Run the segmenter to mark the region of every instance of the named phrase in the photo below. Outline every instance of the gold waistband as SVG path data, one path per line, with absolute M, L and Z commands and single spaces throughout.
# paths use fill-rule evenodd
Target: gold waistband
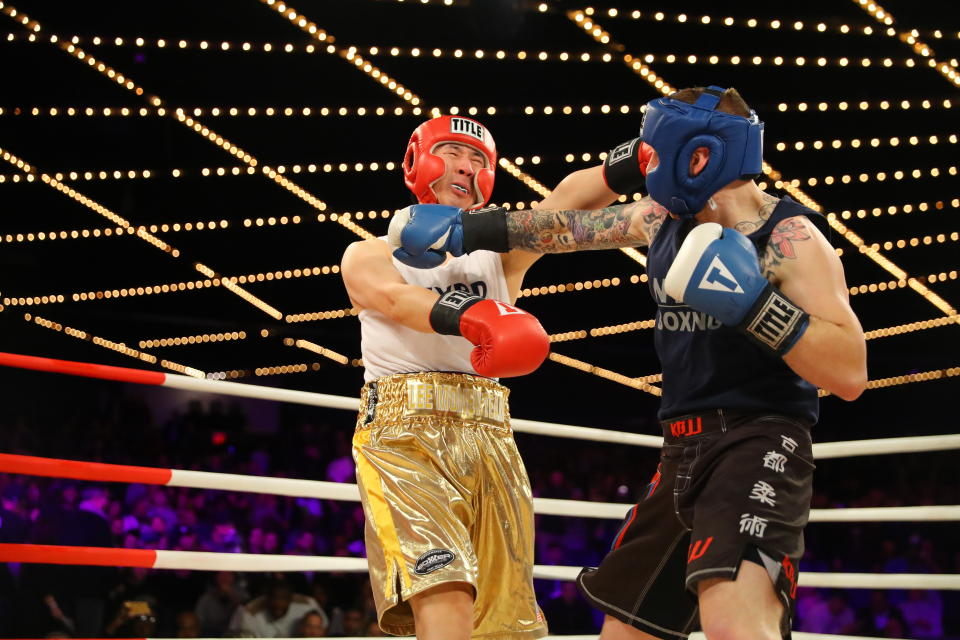
M 490 379 L 466 374 L 435 372 L 424 372 L 386 376 L 365 384 L 361 392 L 361 401 L 358 428 L 393 422 L 407 418 L 437 416 L 502 428 L 509 428 L 508 389 Z

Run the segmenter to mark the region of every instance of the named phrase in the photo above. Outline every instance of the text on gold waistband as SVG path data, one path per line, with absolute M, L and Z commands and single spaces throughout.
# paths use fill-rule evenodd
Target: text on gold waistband
M 463 420 L 468 420 L 501 426 L 505 424 L 507 419 L 507 405 L 504 389 L 490 389 L 471 385 L 453 384 L 424 380 L 408 379 L 406 383 L 406 398 L 404 416 L 443 415 L 455 416 Z

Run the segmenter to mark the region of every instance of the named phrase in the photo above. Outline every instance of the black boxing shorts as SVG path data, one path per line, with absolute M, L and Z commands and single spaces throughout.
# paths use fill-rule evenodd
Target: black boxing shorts
M 789 639 L 795 605 L 799 561 L 804 549 L 802 532 L 808 520 L 814 465 L 808 424 L 788 416 L 735 413 L 719 410 L 662 421 L 664 444 L 658 469 L 640 502 L 628 512 L 610 550 L 598 568 L 583 569 L 577 580 L 581 592 L 592 605 L 628 625 L 665 640 L 684 638 L 699 626 L 696 594 L 698 581 L 716 577 L 735 579 L 743 559 L 766 567 L 784 610 L 781 633 Z

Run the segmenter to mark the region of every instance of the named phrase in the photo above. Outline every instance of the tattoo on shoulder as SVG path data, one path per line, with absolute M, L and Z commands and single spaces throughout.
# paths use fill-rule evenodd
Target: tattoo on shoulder
M 775 284 L 779 283 L 780 277 L 779 268 L 787 262 L 797 258 L 797 244 L 809 240 L 813 237 L 800 217 L 795 217 L 784 220 L 777 224 L 771 233 L 761 261 L 761 269 L 765 278 Z
M 635 218 L 640 215 L 645 235 L 649 236 L 649 228 L 654 219 L 650 203 L 639 202 L 615 205 L 597 210 L 526 210 L 511 212 L 507 215 L 508 242 L 511 247 L 542 253 L 552 253 L 567 252 L 585 249 L 603 249 L 638 246 L 646 244 L 646 238 L 630 231 Z M 663 209 L 654 203 L 654 207 Z
M 753 219 L 742 221 L 734 225 L 735 229 L 746 235 L 748 235 L 761 228 L 770 217 L 780 200 L 776 197 L 763 192 L 763 201 L 757 213 L 757 217 Z
M 801 218 L 793 217 L 782 221 L 772 230 L 768 244 L 780 260 L 797 258 L 795 244 L 808 240 L 812 237 Z

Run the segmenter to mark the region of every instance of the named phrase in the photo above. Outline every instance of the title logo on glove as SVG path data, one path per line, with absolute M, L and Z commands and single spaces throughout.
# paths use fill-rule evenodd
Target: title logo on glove
M 471 292 L 458 289 L 454 289 L 442 295 L 438 300 L 436 304 L 459 310 L 466 304 L 475 300 L 479 297 L 475 295 Z
M 697 287 L 701 289 L 743 294 L 744 291 L 731 272 L 723 263 L 718 255 L 714 256 L 701 281 Z
M 607 165 L 611 165 L 628 158 L 632 157 L 633 153 L 633 149 L 636 144 L 640 142 L 640 138 L 636 138 L 628 142 L 623 143 L 609 152 L 609 156 L 607 160 Z

